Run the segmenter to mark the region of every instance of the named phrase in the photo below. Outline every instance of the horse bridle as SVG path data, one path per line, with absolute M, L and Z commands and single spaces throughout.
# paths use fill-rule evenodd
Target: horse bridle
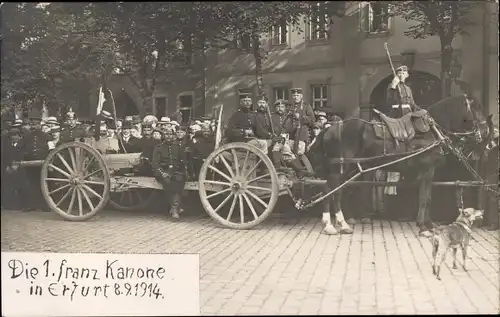
M 465 137 L 475 136 L 477 143 L 480 143 L 482 140 L 481 130 L 481 126 L 486 124 L 487 126 L 487 121 L 485 120 L 479 122 L 477 116 L 472 110 L 471 102 L 466 94 L 464 94 L 465 101 L 467 106 L 466 107 L 467 111 L 471 116 L 473 119 L 473 129 L 472 131 L 460 132 L 455 132 L 449 131 L 440 126 L 439 127 L 443 132 L 445 135 L 450 136 L 454 136 L 462 139 Z

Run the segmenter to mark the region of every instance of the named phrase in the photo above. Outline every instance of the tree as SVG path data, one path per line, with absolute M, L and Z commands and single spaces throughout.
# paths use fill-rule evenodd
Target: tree
M 285 23 L 295 30 L 302 31 L 300 27 L 300 22 L 304 19 L 308 19 L 316 16 L 321 13 L 329 17 L 336 16 L 341 16 L 345 5 L 345 1 L 334 2 L 332 1 L 288 1 L 258 2 L 226 2 L 221 5 L 213 12 L 218 12 L 219 24 L 214 29 L 211 23 L 211 27 L 218 32 L 211 34 L 216 35 L 208 38 L 216 48 L 238 48 L 244 51 L 250 52 L 253 56 L 255 61 L 255 73 L 258 95 L 260 96 L 264 95 L 263 64 L 267 56 L 266 48 L 263 42 L 263 35 L 269 33 L 272 28 Z M 323 30 L 325 33 L 329 30 Z
M 470 18 L 470 11 L 482 3 L 478 1 L 390 1 L 390 15 L 403 17 L 406 21 L 413 21 L 417 23 L 409 28 L 404 34 L 415 39 L 421 39 L 436 35 L 440 38 L 441 50 L 441 76 L 442 98 L 451 95 L 451 69 L 453 58 L 453 51 L 452 43 L 456 36 L 466 33 L 466 28 L 475 24 Z

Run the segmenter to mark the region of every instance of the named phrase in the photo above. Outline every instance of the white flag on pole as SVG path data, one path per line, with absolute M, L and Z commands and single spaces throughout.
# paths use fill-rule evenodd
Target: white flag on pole
M 102 90 L 102 85 L 99 90 L 98 104 L 97 107 L 97 114 L 100 114 L 102 110 L 103 106 L 103 105 L 106 100 L 104 96 L 104 94 Z

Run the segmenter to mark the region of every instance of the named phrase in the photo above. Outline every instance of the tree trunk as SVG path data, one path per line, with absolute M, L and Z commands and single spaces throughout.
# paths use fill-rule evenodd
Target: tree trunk
M 453 55 L 453 49 L 450 43 L 442 43 L 441 48 L 441 72 L 440 76 L 441 80 L 441 90 L 442 98 L 445 98 L 451 95 L 451 86 L 452 82 L 451 77 L 451 67 Z
M 256 26 L 252 32 L 252 47 L 253 55 L 255 59 L 255 71 L 257 88 L 259 97 L 265 95 L 264 90 L 263 78 L 262 61 L 263 60 L 262 55 L 261 49 L 260 36 L 258 32 Z

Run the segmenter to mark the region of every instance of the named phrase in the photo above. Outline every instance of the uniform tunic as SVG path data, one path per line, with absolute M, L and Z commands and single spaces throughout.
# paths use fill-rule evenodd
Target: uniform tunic
M 243 142 L 247 139 L 244 134 L 244 130 L 252 130 L 255 135 L 256 131 L 256 117 L 255 113 L 248 110 L 239 109 L 238 111 L 233 114 L 229 120 L 228 125 L 227 132 L 228 140 L 231 142 Z
M 40 130 L 33 130 L 23 138 L 24 147 L 25 155 L 24 160 L 44 160 L 48 154 L 49 149 L 48 146 L 49 139 L 48 135 Z
M 163 142 L 156 146 L 153 153 L 152 166 L 153 172 L 155 176 L 163 185 L 165 191 L 172 193 L 181 193 L 184 187 L 186 166 L 185 153 L 185 148 L 181 146 L 175 141 L 170 142 Z M 161 173 L 167 173 L 168 175 L 166 180 Z
M 256 131 L 255 136 L 259 139 L 270 139 L 273 137 L 272 132 L 271 125 L 271 121 L 267 112 L 265 111 L 257 111 L 255 115 L 256 121 Z
M 290 121 L 285 124 L 288 126 L 293 126 L 290 132 L 290 139 L 294 141 L 302 141 L 307 143 L 309 139 L 309 129 L 311 129 L 315 121 L 315 117 L 314 112 L 311 106 L 307 104 L 302 102 L 292 107 L 290 117 L 287 119 Z M 300 120 L 295 120 L 292 115 L 298 111 Z M 297 132 L 298 125 L 300 122 L 300 128 Z
M 142 156 L 146 158 L 150 163 L 153 157 L 153 153 L 155 148 L 161 141 L 153 138 L 150 136 L 144 136 L 141 140 L 140 138 L 139 144 L 142 154 Z
M 64 143 L 76 141 L 80 141 L 80 139 L 86 137 L 86 135 L 85 130 L 79 127 L 68 127 L 60 133 L 60 137 L 61 143 Z
M 387 99 L 386 103 L 388 108 L 386 111 L 380 110 L 391 117 L 397 118 L 409 112 L 417 110 L 417 107 L 415 103 L 411 89 L 407 84 L 400 82 L 397 88 L 393 89 L 390 84 L 387 90 L 387 94 L 386 95 Z M 412 108 L 403 107 L 402 110 L 399 106 L 405 104 L 410 106 Z M 401 92 L 401 96 L 399 93 L 398 88 Z M 397 105 L 398 107 L 392 107 Z

